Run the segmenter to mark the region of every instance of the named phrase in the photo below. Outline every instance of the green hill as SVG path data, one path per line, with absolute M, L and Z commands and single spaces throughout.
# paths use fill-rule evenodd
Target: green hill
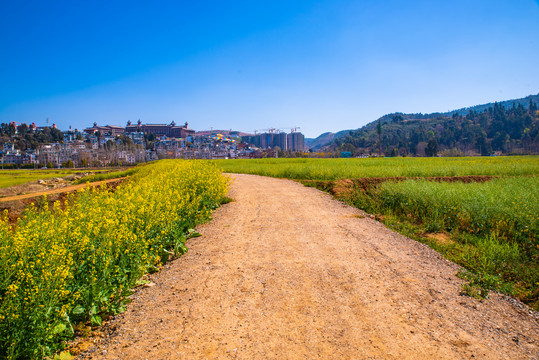
M 539 154 L 539 117 L 537 105 L 539 98 L 539 94 L 519 99 L 474 106 L 444 113 L 424 114 L 413 114 L 395 113 L 386 115 L 356 130 L 342 132 L 342 136 L 335 136 L 329 147 L 336 151 L 352 151 L 354 155 L 379 153 L 380 143 L 384 156 L 414 156 L 453 155 L 526 154 Z M 381 135 L 376 129 L 381 125 Z
M 335 139 L 339 138 L 348 134 L 351 130 L 343 130 L 336 133 L 328 132 L 324 133 L 320 135 L 316 138 L 306 138 L 305 143 L 310 149 L 314 150 L 318 150 L 323 147 L 329 144 Z

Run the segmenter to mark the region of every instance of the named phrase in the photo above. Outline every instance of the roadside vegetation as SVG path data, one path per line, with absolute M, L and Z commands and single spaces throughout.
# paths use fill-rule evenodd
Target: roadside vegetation
M 329 192 L 339 199 L 374 215 L 390 227 L 410 237 L 427 244 L 464 268 L 460 276 L 468 280 L 462 289 L 465 293 L 478 298 L 486 297 L 491 289 L 515 296 L 539 311 L 539 156 L 521 156 L 516 157 L 428 158 L 327 159 L 279 159 L 218 161 L 219 165 L 226 171 L 298 179 L 308 186 L 313 186 Z
M 101 172 L 92 175 L 86 176 L 75 181 L 74 180 L 74 184 L 79 184 L 89 182 L 94 182 L 99 181 L 126 177 L 131 176 L 137 172 L 141 167 L 135 167 L 124 170 L 114 171 Z
M 134 288 L 145 273 L 154 271 L 164 262 L 187 251 L 184 243 L 188 238 L 197 236 L 193 226 L 208 219 L 211 211 L 220 205 L 227 193 L 228 181 L 212 163 L 168 160 L 141 167 L 131 178 L 114 189 L 105 186 L 82 190 L 51 206 L 45 199 L 30 208 L 14 223 L 10 223 L 6 213 L 0 221 L 0 359 L 40 359 L 54 354 L 79 330 L 89 325 L 99 325 L 106 316 L 124 311 Z

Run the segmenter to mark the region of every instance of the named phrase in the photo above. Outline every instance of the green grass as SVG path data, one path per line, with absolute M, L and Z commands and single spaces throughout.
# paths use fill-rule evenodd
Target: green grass
M 500 239 L 522 244 L 529 251 L 536 250 L 537 244 L 533 244 L 533 238 L 539 235 L 539 176 L 525 177 L 497 178 L 484 183 L 471 183 L 467 184 L 459 182 L 452 183 L 421 180 L 411 180 L 400 182 L 386 182 L 381 185 L 378 193 L 379 207 L 386 209 L 390 209 L 395 213 L 408 216 L 417 221 L 428 221 L 432 226 L 432 231 L 441 230 L 448 231 L 461 230 L 481 236 L 488 235 L 495 232 Z
M 213 160 L 224 172 L 254 174 L 282 178 L 312 180 L 330 180 L 365 177 L 393 177 L 397 176 L 414 177 L 449 176 L 484 175 L 507 175 L 514 176 L 539 174 L 539 156 L 515 156 L 513 157 L 468 157 L 446 158 L 374 158 L 352 159 L 308 159 L 304 158 L 280 159 L 251 159 Z
M 99 181 L 111 179 L 127 177 L 132 175 L 136 173 L 139 167 L 134 167 L 136 168 L 131 168 L 126 170 L 120 171 L 115 171 L 97 174 L 88 176 L 75 181 L 74 184 L 78 184 L 82 183 Z
M 22 170 L 0 170 L 0 188 L 7 188 L 13 186 L 31 182 L 41 179 L 48 179 L 56 177 L 61 178 L 72 174 L 93 173 L 93 175 L 87 176 L 74 182 L 75 184 L 102 180 L 120 177 L 125 177 L 134 173 L 134 169 L 130 169 L 123 171 L 116 171 L 109 169 L 93 169 L 89 170 L 73 169 L 38 169 L 34 170 L 30 169 L 24 169 Z
M 36 170 L 28 169 L 23 170 L 0 170 L 0 188 L 6 188 L 12 186 L 26 183 L 38 180 L 39 179 L 47 179 L 57 177 L 63 177 L 68 175 L 83 172 L 79 169 L 67 169 L 57 170 L 59 169 L 50 170 L 40 169 Z M 92 170 L 93 173 L 97 170 Z M 103 171 L 102 169 L 97 171 Z

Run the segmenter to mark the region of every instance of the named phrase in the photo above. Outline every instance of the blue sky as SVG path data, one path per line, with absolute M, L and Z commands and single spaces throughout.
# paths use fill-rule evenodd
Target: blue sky
M 383 1 L 229 1 L 16 1 L 0 0 L 0 122 L 24 122 L 45 125 L 48 117 L 62 129 L 88 127 L 93 123 L 119 125 L 140 119 L 145 123 L 188 123 L 194 130 L 221 129 L 253 130 L 298 127 L 309 138 L 325 132 L 357 128 L 387 113 L 444 111 L 495 101 L 522 97 L 539 93 L 539 2 L 532 0 L 494 1 Z

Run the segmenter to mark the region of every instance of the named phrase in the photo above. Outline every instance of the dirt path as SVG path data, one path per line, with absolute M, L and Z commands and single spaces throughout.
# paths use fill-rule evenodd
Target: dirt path
M 539 355 L 539 319 L 516 301 L 494 294 L 484 303 L 459 294 L 461 280 L 456 277 L 458 267 L 425 246 L 392 232 L 355 209 L 339 203 L 326 194 L 291 181 L 238 174 L 231 188 L 230 196 L 235 200 L 216 211 L 213 221 L 199 229 L 203 236 L 190 241 L 188 254 L 169 264 L 159 273 L 152 276 L 153 286 L 138 290 L 127 311 L 107 324 L 109 335 L 99 341 L 83 356 L 98 359 L 437 359 L 534 359 Z
M 103 180 L 90 183 L 82 183 L 82 184 L 66 186 L 50 190 L 34 192 L 29 193 L 20 195 L 8 196 L 0 198 L 0 203 L 5 202 L 9 202 L 23 200 L 31 198 L 39 197 L 46 194 L 46 195 L 59 194 L 75 191 L 83 188 L 87 186 L 100 186 L 98 185 L 119 181 L 118 177 L 113 179 Z

